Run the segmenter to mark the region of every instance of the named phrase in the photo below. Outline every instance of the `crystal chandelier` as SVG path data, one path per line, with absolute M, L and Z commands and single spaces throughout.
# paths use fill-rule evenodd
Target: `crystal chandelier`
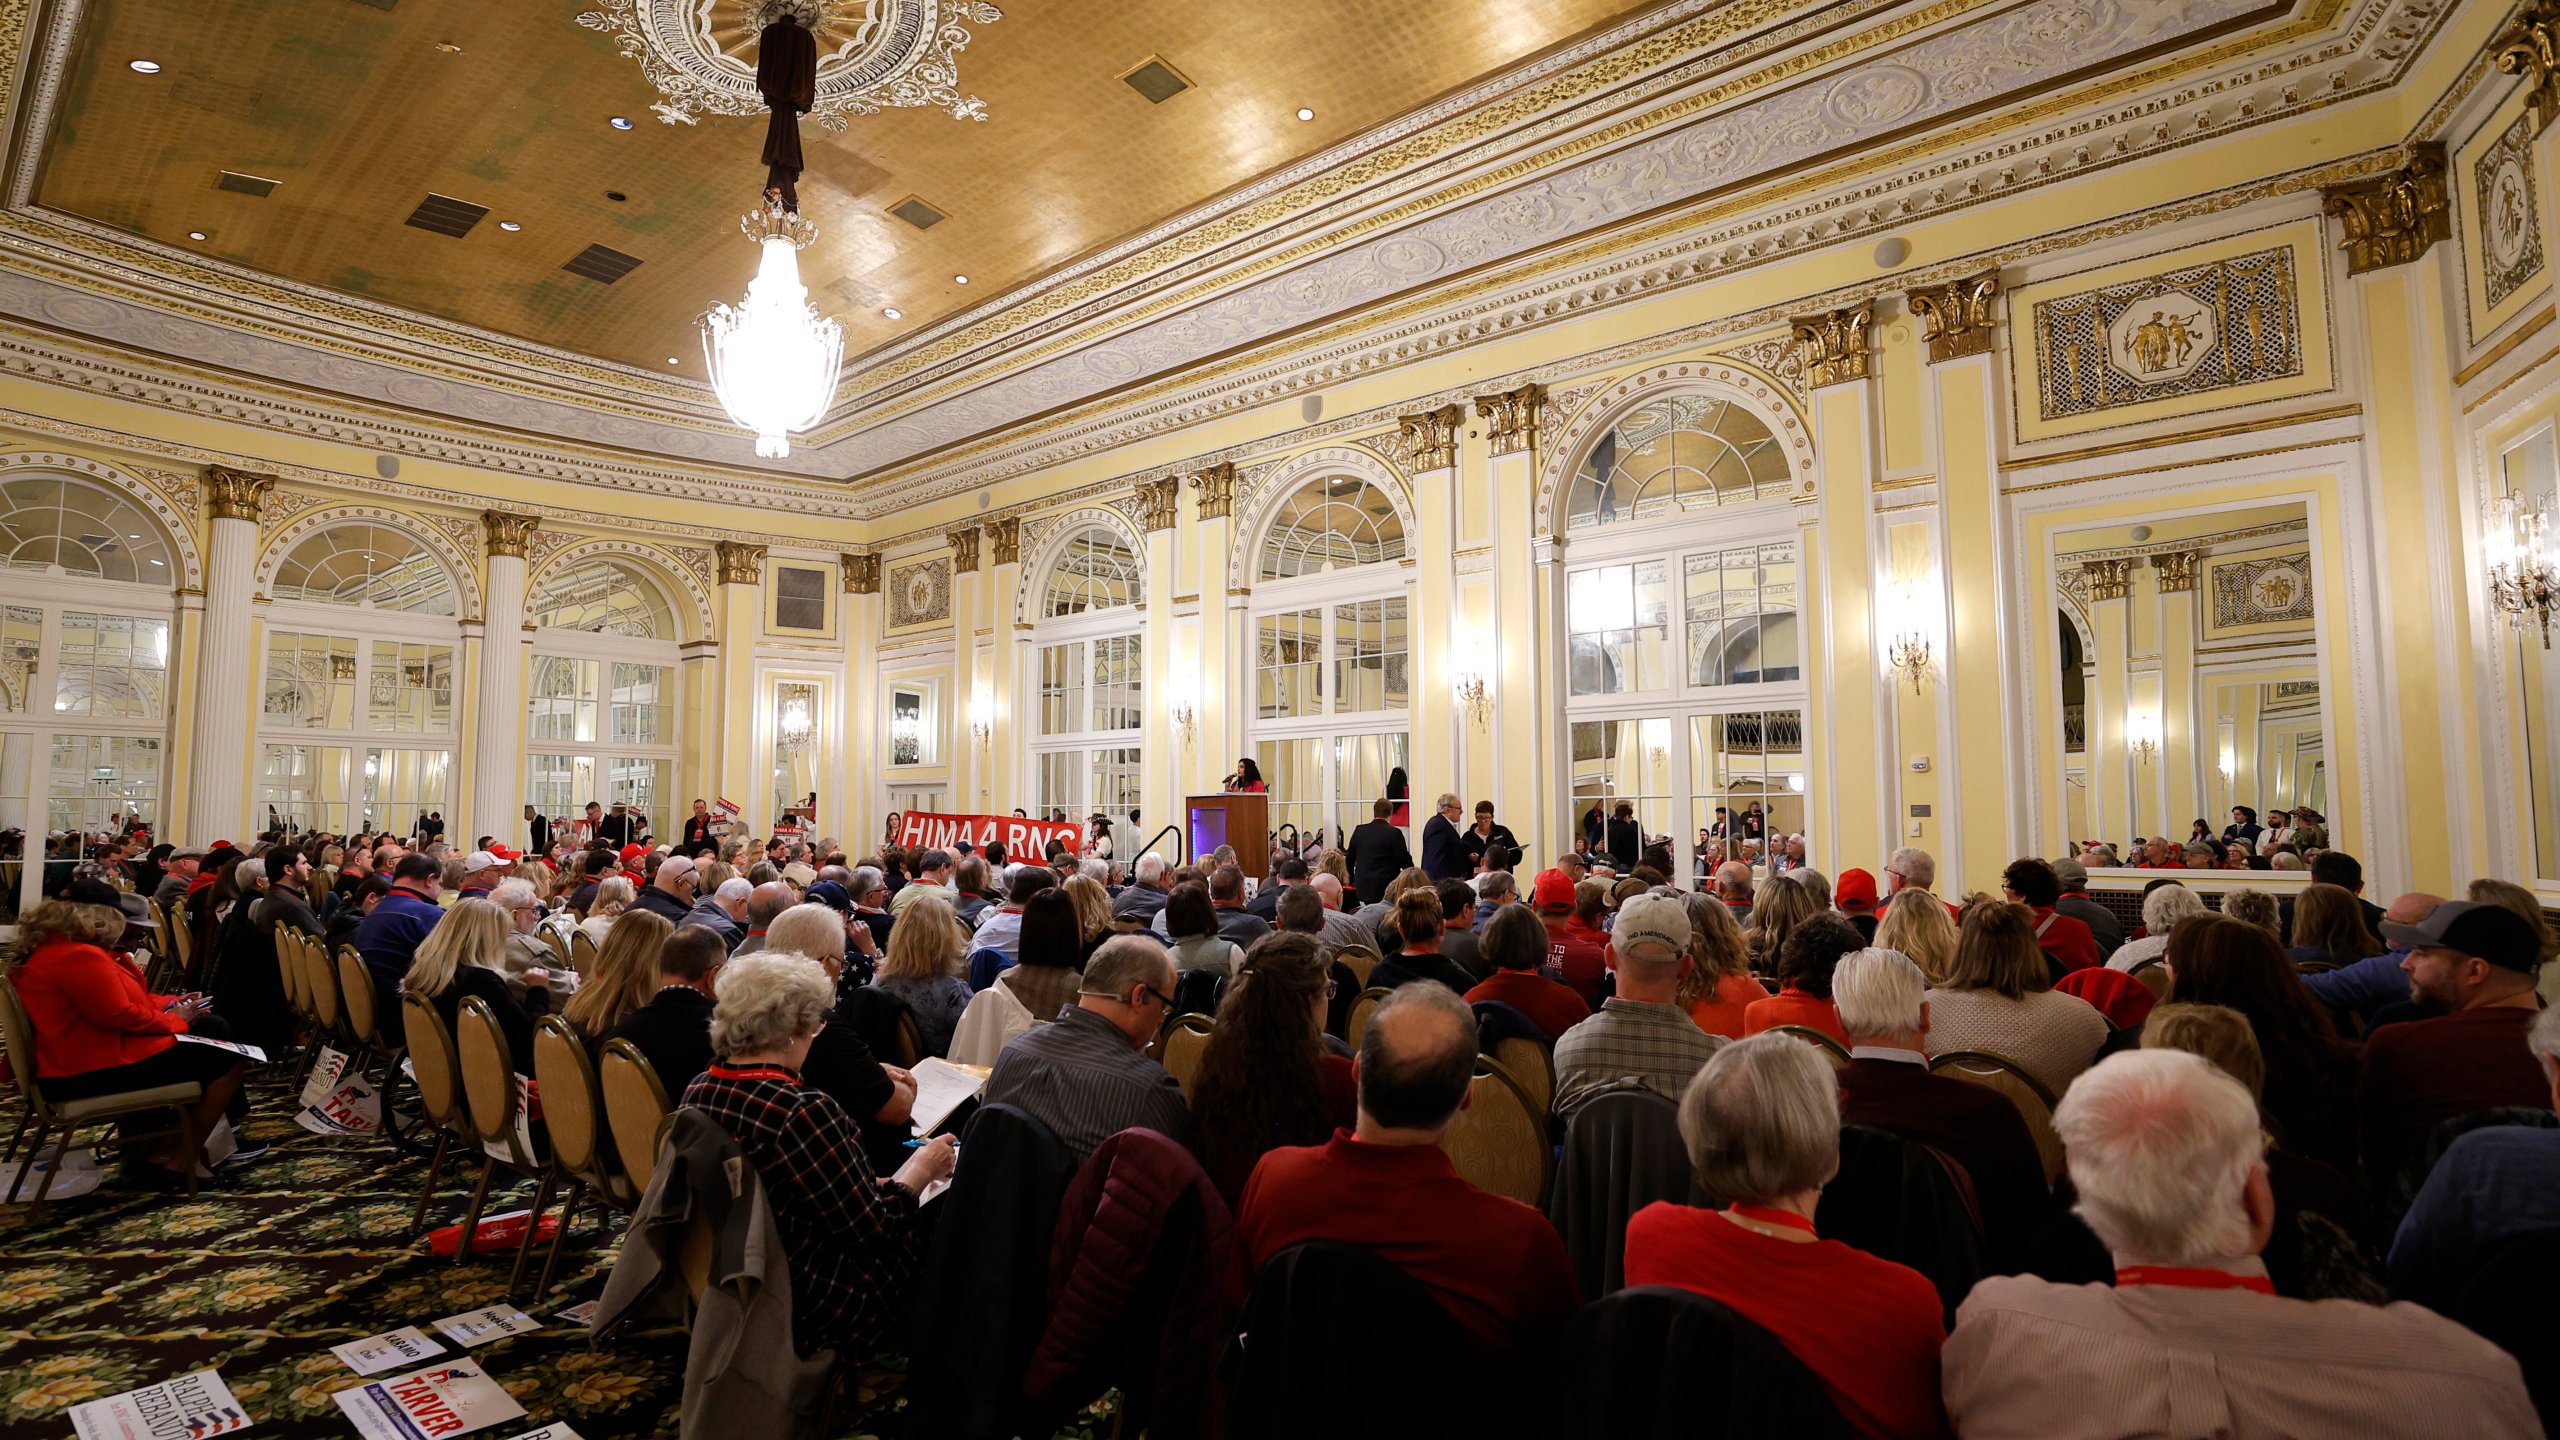
M 2551 631 L 2555 608 L 2560 610 L 2560 567 L 2555 567 L 2551 546 L 2549 503 L 2529 503 L 2525 498 L 2511 493 L 2490 504 L 2484 517 L 2482 545 L 2491 599 L 2519 627 L 2530 617 L 2539 628 L 2543 649 L 2551 649 Z
M 805 166 L 796 123 L 814 101 L 816 42 L 804 22 L 805 5 L 768 3 L 758 14 L 768 21 L 759 35 L 758 85 L 771 110 L 763 156 L 769 172 L 760 207 L 743 218 L 742 229 L 761 249 L 760 265 L 741 305 L 715 304 L 700 321 L 707 365 L 719 400 L 735 422 L 756 433 L 759 457 L 784 459 L 789 453 L 788 435 L 816 425 L 832 402 L 842 361 L 842 334 L 837 322 L 818 313 L 799 277 L 796 252 L 816 239 L 816 227 L 799 214 L 796 183 Z
M 799 276 L 795 253 L 816 239 L 816 226 L 785 206 L 778 193 L 769 193 L 765 207 L 742 217 L 742 230 L 762 249 L 759 267 L 741 305 L 715 304 L 700 321 L 706 361 L 718 399 L 735 422 L 756 433 L 759 457 L 782 458 L 789 454 L 788 434 L 815 426 L 831 405 L 841 369 L 843 346 L 839 323 L 819 314 Z

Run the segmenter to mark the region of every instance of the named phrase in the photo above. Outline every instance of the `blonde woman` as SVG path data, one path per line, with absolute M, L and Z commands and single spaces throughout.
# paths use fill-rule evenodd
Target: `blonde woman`
M 1750 925 L 1745 935 L 1751 969 L 1764 974 L 1774 974 L 1787 934 L 1822 908 L 1811 890 L 1783 875 L 1771 875 L 1761 880 L 1754 892 Z
M 968 938 L 947 901 L 931 893 L 916 896 L 892 928 L 887 953 L 872 984 L 904 1002 L 917 1020 L 927 1056 L 944 1056 L 972 994 L 963 975 Z M 1066 887 L 1073 895 L 1076 881 Z
M 627 876 L 617 873 L 609 875 L 599 883 L 588 913 L 578 926 L 600 949 L 604 943 L 615 919 L 631 909 L 637 898 L 637 889 Z
M 1743 1012 L 1749 1004 L 1769 997 L 1770 991 L 1749 972 L 1746 939 L 1730 909 L 1710 892 L 1698 892 L 1684 896 L 1684 907 L 1691 924 L 1691 967 L 1681 981 L 1676 1000 L 1703 1032 L 1737 1038 L 1743 1035 Z
M 1087 957 L 1112 931 L 1110 898 L 1106 889 L 1090 876 L 1078 874 L 1067 878 L 1062 887 L 1074 904 L 1082 951 Z
M 1907 887 L 1896 893 L 1881 914 L 1874 939 L 1875 948 L 1894 950 L 1911 959 L 1932 986 L 1943 985 L 1953 964 L 1957 943 L 1957 929 L 1944 904 L 1932 892 Z
M 658 988 L 658 963 L 660 951 L 675 927 L 663 917 L 645 910 L 632 910 L 616 919 L 578 988 L 563 1005 L 561 1013 L 594 1050 L 624 1017 L 647 1004 Z
M 495 1013 L 518 1073 L 526 1073 L 532 1062 L 532 1015 L 507 986 L 503 966 L 510 927 L 504 911 L 488 900 L 470 896 L 457 901 L 420 944 L 401 985 L 404 993 L 424 996 L 432 1002 L 449 1029 L 455 1025 L 462 1000 L 471 997 L 483 999 Z M 539 1009 L 548 1009 L 547 971 L 539 968 L 523 972 L 528 1002 Z

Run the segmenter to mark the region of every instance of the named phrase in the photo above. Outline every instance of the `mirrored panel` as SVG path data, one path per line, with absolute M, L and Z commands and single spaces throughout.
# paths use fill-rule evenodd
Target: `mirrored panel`
M 2527 800 L 2535 877 L 2560 881 L 2560 665 L 2550 648 L 2551 638 L 2528 609 L 2521 608 L 2492 632 L 2491 640 L 2514 657 L 2529 793 Z M 2503 612 L 2508 596 L 2523 604 L 2533 569 L 2550 564 L 2554 510 L 2560 508 L 2560 445 L 2551 429 L 2541 429 L 2501 452 L 2496 483 L 2501 492 L 2483 520 L 2482 555 L 2492 581 L 2492 598 Z
M 2337 758 L 2328 743 L 2335 698 L 2323 693 L 2322 585 L 2308 504 L 2292 502 L 2172 513 L 2054 533 L 2050 574 L 2059 676 L 2060 819 L 2068 844 L 2054 846 L 2095 868 L 2295 870 L 2330 844 Z

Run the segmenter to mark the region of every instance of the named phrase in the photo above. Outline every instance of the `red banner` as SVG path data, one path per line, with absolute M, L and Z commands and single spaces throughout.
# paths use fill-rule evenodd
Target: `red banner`
M 1008 859 L 1038 861 L 1045 858 L 1050 840 L 1063 840 L 1071 850 L 1081 850 L 1083 830 L 1077 823 L 1046 822 L 1016 816 L 952 815 L 905 811 L 897 843 L 906 849 L 929 848 L 953 849 L 963 840 L 980 849 L 991 843 L 1002 843 Z

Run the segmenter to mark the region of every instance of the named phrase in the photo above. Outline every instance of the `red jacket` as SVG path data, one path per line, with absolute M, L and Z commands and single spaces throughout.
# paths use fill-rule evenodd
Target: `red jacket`
M 59 1078 L 141 1061 L 173 1046 L 173 1036 L 187 1031 L 186 1021 L 166 1010 L 163 998 L 152 995 L 132 967 L 95 946 L 59 936 L 40 945 L 24 959 L 12 980 L 34 1033 L 38 1077 Z
M 2051 907 L 2032 907 L 2040 947 L 2062 965 L 2066 973 L 2101 966 L 2103 962 L 2091 931 L 2086 923 L 2072 916 L 2060 914 Z

